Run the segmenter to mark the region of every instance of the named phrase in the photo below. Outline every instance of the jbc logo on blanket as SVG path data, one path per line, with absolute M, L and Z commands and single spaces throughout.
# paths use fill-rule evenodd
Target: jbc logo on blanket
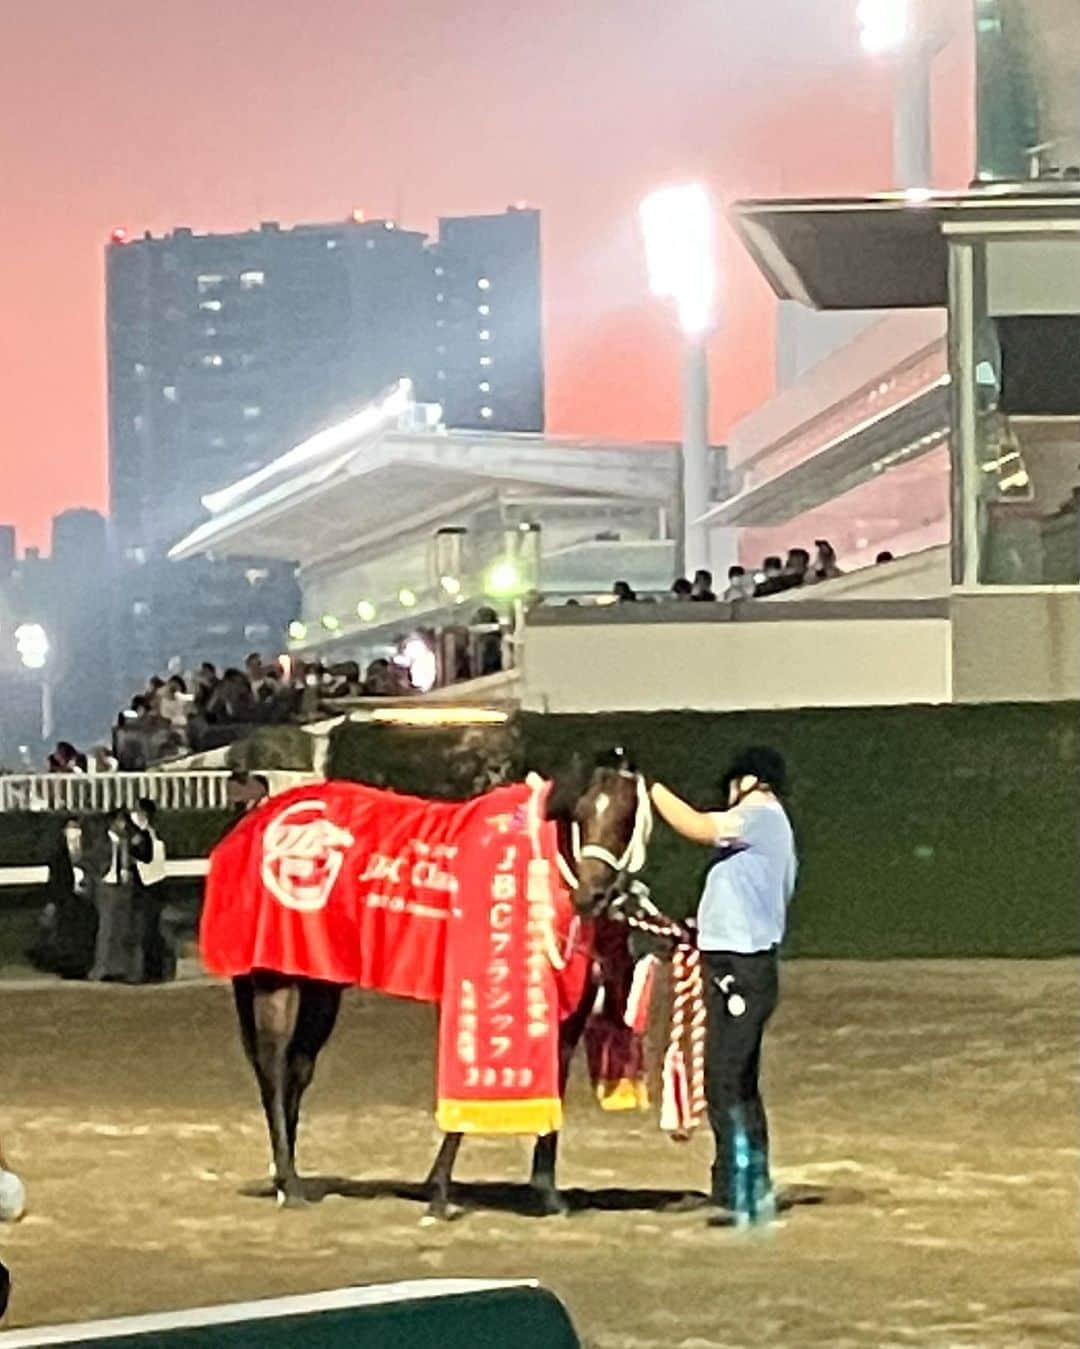
M 267 825 L 264 836 L 261 875 L 266 889 L 285 907 L 304 912 L 312 912 L 324 908 L 341 871 L 346 851 L 355 843 L 351 833 L 326 818 L 327 805 L 322 801 L 314 798 L 293 803 Z

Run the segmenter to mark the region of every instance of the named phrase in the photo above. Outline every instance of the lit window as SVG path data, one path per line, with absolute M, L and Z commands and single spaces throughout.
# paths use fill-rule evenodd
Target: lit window
M 491 386 L 490 382 L 485 380 L 480 382 L 478 385 L 478 390 L 483 393 L 489 393 L 491 390 Z
M 480 356 L 479 364 L 483 367 L 489 367 L 493 364 L 491 356 Z
M 487 316 L 491 313 L 489 304 L 482 304 L 478 306 L 477 312 L 480 316 Z
M 150 611 L 150 605 L 144 601 L 135 601 L 132 606 L 132 611 L 135 617 L 145 617 L 149 615 Z
M 261 408 L 256 405 L 249 405 L 244 407 L 243 412 L 243 416 L 245 420 L 254 420 L 261 416 Z
M 147 558 L 146 549 L 140 546 L 129 547 L 125 551 L 125 559 L 129 562 L 139 565 L 145 565 Z
M 329 239 L 331 240 L 327 240 L 325 245 L 327 250 L 332 250 L 338 248 L 338 241 L 334 239 Z
M 202 274 L 197 277 L 197 285 L 200 292 L 204 292 L 210 290 L 215 289 L 223 283 L 224 277 L 218 274 Z
M 440 381 L 445 381 L 447 377 L 445 370 L 437 370 L 437 379 Z
M 200 310 L 212 312 L 219 312 L 222 308 L 222 302 L 218 299 L 201 300 L 199 306 Z
M 263 286 L 265 282 L 265 272 L 258 270 L 250 270 L 241 273 L 240 278 L 241 286 L 245 289 L 250 289 Z
M 445 294 L 442 292 L 438 292 L 436 295 L 436 302 L 442 304 L 445 300 Z
M 489 279 L 485 277 L 478 278 L 477 285 L 478 289 L 485 291 L 489 290 L 491 286 L 491 283 Z
M 202 356 L 201 363 L 204 368 L 218 368 L 222 367 L 224 363 L 223 358 L 220 354 L 214 353 L 210 353 Z
M 136 432 L 142 432 L 145 428 L 145 417 L 141 414 L 136 414 L 133 419 L 133 425 Z
M 178 398 L 178 394 L 176 386 L 170 385 L 162 387 L 162 395 L 165 401 L 176 402 Z
M 481 329 L 478 334 L 479 340 L 486 342 L 490 340 L 491 336 L 490 330 L 486 329 Z
M 441 344 L 436 347 L 437 354 L 444 355 L 446 352 L 446 345 Z
M 145 375 L 147 367 L 143 364 L 139 362 L 135 362 L 133 367 L 135 376 L 141 377 Z
M 434 269 L 434 275 L 440 277 L 444 275 L 444 268 L 440 266 L 436 266 Z
M 211 324 L 206 324 L 204 330 L 204 335 L 208 337 L 214 337 L 218 334 L 218 330 L 216 326 Z
M 493 415 L 493 409 L 489 406 L 485 406 L 480 409 L 480 415 L 484 420 L 490 419 Z
M 365 247 L 369 250 L 373 250 L 376 246 L 374 239 L 367 239 L 365 242 Z
M 244 573 L 245 579 L 249 586 L 255 587 L 269 579 L 269 571 L 264 568 L 249 568 Z

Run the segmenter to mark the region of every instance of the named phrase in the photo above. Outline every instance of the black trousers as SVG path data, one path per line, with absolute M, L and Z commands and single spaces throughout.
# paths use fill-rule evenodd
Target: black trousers
M 733 1190 L 734 1154 L 737 1128 L 744 1129 L 749 1143 L 756 1188 L 759 1192 L 770 1185 L 767 1118 L 759 1087 L 759 1077 L 763 1031 L 779 1000 L 778 958 L 775 949 L 748 955 L 724 952 L 702 952 L 707 1017 L 706 1090 L 709 1120 L 715 1138 L 716 1155 L 712 1170 L 712 1203 L 725 1208 L 736 1208 Z

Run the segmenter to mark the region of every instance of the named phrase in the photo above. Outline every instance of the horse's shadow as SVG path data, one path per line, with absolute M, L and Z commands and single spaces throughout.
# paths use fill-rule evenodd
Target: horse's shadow
M 694 1212 L 708 1207 L 709 1200 L 704 1192 L 672 1189 L 612 1187 L 596 1189 L 572 1188 L 561 1191 L 570 1213 L 603 1212 L 674 1214 Z M 314 1205 L 332 1196 L 358 1200 L 396 1199 L 427 1207 L 431 1193 L 425 1184 L 389 1178 L 357 1179 L 333 1176 L 308 1176 L 303 1179 L 305 1198 Z M 528 1217 L 547 1216 L 539 1195 L 531 1186 L 519 1183 L 489 1182 L 453 1182 L 451 1196 L 456 1212 L 496 1212 Z M 777 1189 L 777 1207 L 782 1212 L 804 1206 L 857 1204 L 869 1200 L 870 1194 L 852 1188 L 791 1185 Z M 275 1192 L 271 1183 L 246 1184 L 240 1191 L 245 1197 L 272 1198 Z

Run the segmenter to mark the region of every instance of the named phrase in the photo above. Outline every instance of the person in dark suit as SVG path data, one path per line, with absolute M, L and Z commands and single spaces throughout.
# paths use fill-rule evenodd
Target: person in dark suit
M 94 880 L 94 900 L 98 914 L 98 926 L 93 964 L 88 977 L 95 981 L 129 981 L 134 977 L 132 911 L 132 862 L 130 846 L 130 828 L 127 811 L 120 807 L 107 818 L 104 834 L 86 851 L 87 863 Z
M 130 845 L 133 867 L 132 876 L 133 892 L 132 903 L 133 943 L 131 976 L 134 982 L 160 982 L 175 971 L 175 954 L 171 959 L 166 949 L 162 920 L 166 871 L 166 849 L 155 828 L 156 802 L 144 797 L 130 816 L 132 831 Z
M 76 817 L 69 817 L 63 824 L 60 838 L 49 859 L 45 903 L 39 923 L 37 938 L 27 954 L 37 968 L 72 979 L 85 979 L 92 965 L 98 921 L 92 893 L 92 878 L 87 869 L 84 849 L 82 825 Z

